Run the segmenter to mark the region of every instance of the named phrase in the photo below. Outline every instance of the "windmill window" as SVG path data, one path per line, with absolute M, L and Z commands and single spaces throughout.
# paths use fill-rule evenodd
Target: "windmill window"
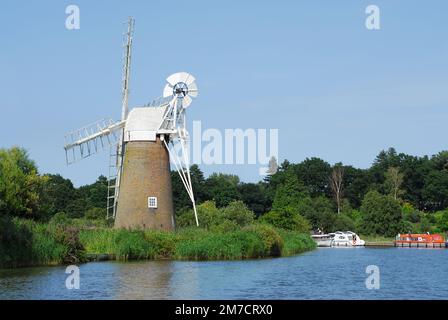
M 157 197 L 148 197 L 148 208 L 157 208 Z

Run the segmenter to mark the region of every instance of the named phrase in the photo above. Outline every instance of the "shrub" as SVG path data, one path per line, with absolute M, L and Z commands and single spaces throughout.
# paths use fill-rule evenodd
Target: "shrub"
M 65 212 L 57 212 L 50 220 L 50 224 L 59 225 L 57 224 L 64 225 L 68 225 L 71 220 Z
M 8 267 L 19 266 L 24 264 L 32 259 L 32 233 L 24 226 L 15 224 L 11 218 L 7 216 L 0 216 L 0 266 L 10 266 Z
M 217 225 L 213 225 L 208 229 L 212 232 L 222 233 L 234 231 L 241 228 L 240 227 L 235 221 L 228 220 L 224 220 L 223 222 Z
M 248 209 L 246 205 L 241 201 L 237 200 L 232 202 L 221 210 L 223 218 L 231 221 L 235 223 L 240 226 L 245 226 L 253 223 L 255 216 L 254 212 Z
M 271 226 L 264 224 L 255 224 L 244 228 L 243 231 L 250 232 L 257 234 L 263 243 L 265 256 L 280 256 L 282 251 L 283 245 L 283 240 L 276 230 Z
M 89 220 L 102 220 L 106 218 L 106 209 L 104 208 L 93 207 L 93 208 L 88 209 L 85 214 L 85 218 Z
M 270 224 L 276 227 L 288 230 L 292 230 L 296 231 L 300 233 L 308 233 L 311 228 L 311 226 L 307 219 L 295 212 L 291 208 L 287 208 L 280 211 L 278 210 L 273 210 L 267 213 L 260 218 L 260 222 Z
M 47 225 L 38 223 L 31 220 L 11 219 L 3 216 L 0 220 L 0 266 L 8 266 L 12 267 L 45 264 L 52 264 L 77 263 L 85 261 L 84 256 L 84 249 L 79 240 L 78 231 L 76 228 L 52 224 Z
M 292 231 L 284 230 L 278 230 L 278 231 L 282 238 L 284 243 L 282 251 L 282 256 L 288 256 L 305 252 L 306 251 L 313 250 L 317 246 L 314 240 L 307 234 L 303 234 Z
M 440 211 L 434 214 L 434 215 L 436 222 L 437 230 L 438 228 L 439 232 L 447 232 L 448 230 L 448 210 L 443 210 L 445 211 Z
M 333 231 L 353 231 L 356 229 L 354 221 L 347 215 L 345 214 L 337 214 L 336 217 L 334 225 Z
M 211 201 L 205 201 L 205 202 L 197 206 L 197 212 L 200 225 L 203 228 L 208 228 L 212 225 L 216 225 L 221 223 L 224 219 L 219 210 L 216 206 L 215 202 Z M 185 227 L 197 225 L 196 224 L 193 210 L 189 210 L 180 216 L 177 221 L 177 226 L 180 228 Z
M 254 221 L 255 215 L 242 201 L 234 201 L 224 208 L 217 208 L 214 201 L 206 201 L 197 207 L 198 219 L 201 228 L 217 230 L 234 230 L 236 225 L 241 227 L 250 224 Z M 188 210 L 187 212 L 183 212 L 177 219 L 177 224 L 179 228 L 192 226 L 196 226 L 193 210 Z

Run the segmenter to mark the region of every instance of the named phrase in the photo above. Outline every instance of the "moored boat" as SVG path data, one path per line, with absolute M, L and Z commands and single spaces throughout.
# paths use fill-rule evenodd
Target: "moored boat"
M 408 247 L 429 248 L 444 248 L 447 244 L 444 237 L 440 234 L 413 234 L 410 233 L 406 234 L 398 234 L 394 242 L 394 246 L 399 247 Z
M 338 231 L 334 233 L 324 234 L 316 234 L 311 236 L 315 241 L 319 247 L 357 247 L 365 245 L 365 241 L 360 238 L 356 233 L 349 231 L 344 232 Z
M 365 241 L 360 238 L 356 233 L 349 231 L 343 232 L 339 231 L 332 234 L 333 235 L 333 240 L 331 246 L 334 247 L 356 247 L 365 246 Z
M 333 240 L 333 238 L 331 235 L 327 234 L 317 234 L 311 236 L 316 243 L 318 247 L 331 247 L 331 244 Z

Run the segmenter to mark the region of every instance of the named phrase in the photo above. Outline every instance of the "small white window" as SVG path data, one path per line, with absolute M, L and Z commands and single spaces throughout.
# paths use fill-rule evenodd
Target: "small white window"
M 148 197 L 148 208 L 157 208 L 157 197 Z

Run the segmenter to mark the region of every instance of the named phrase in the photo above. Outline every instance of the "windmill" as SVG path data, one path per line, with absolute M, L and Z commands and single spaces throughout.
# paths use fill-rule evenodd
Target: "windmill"
M 146 105 L 128 110 L 129 82 L 134 19 L 129 18 L 124 47 L 124 58 L 121 120 L 103 119 L 66 135 L 66 143 L 64 147 L 68 164 L 89 156 L 109 147 L 110 155 L 107 203 L 107 218 L 115 218 L 115 228 L 135 228 L 173 230 L 175 225 L 170 168 L 170 159 L 174 164 L 176 169 L 192 203 L 197 226 L 199 226 L 189 166 L 189 136 L 186 126 L 186 111 L 192 101 L 198 94 L 198 89 L 194 78 L 191 74 L 184 72 L 175 73 L 167 78 L 162 97 L 156 99 Z M 176 152 L 181 150 L 181 156 Z

